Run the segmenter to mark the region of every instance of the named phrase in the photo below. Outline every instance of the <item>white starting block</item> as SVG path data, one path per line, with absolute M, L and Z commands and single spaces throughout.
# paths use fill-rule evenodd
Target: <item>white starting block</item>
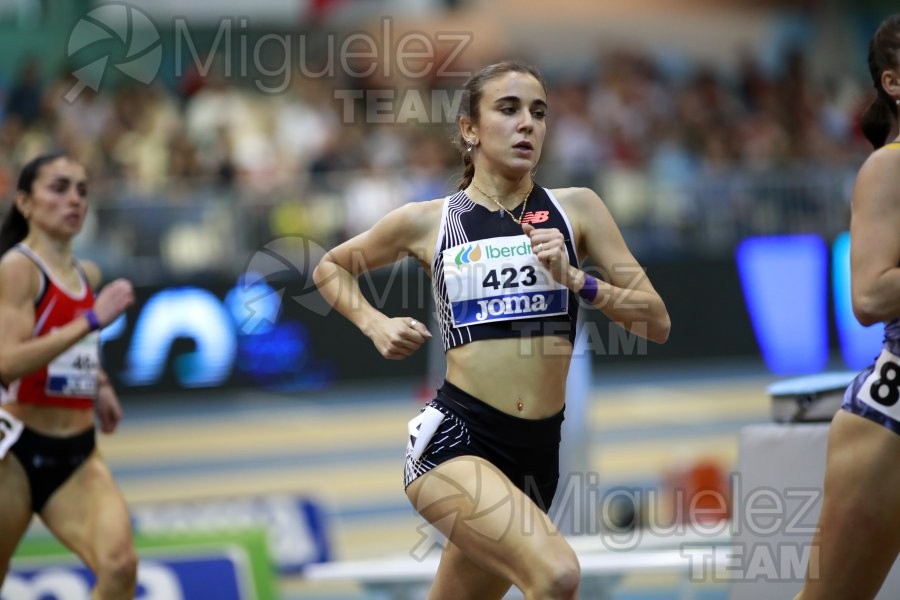
M 844 392 L 857 374 L 856 372 L 833 372 L 795 378 L 771 384 L 767 390 L 772 399 L 771 414 L 773 421 L 785 423 L 814 422 L 830 422 L 842 403 Z
M 656 535 L 649 531 L 637 531 L 632 534 L 640 541 L 628 544 L 628 550 L 616 550 L 623 545 L 621 537 L 615 539 L 602 536 L 572 536 L 567 538 L 578 556 L 582 577 L 580 597 L 602 600 L 610 597 L 614 588 L 623 576 L 634 573 L 680 573 L 685 576 L 681 597 L 686 599 L 692 597 L 689 585 L 693 579 L 708 574 L 709 565 L 725 566 L 729 560 L 730 528 L 723 523 L 718 534 L 705 535 L 692 531 L 680 534 Z M 371 598 L 398 600 L 411 600 L 424 597 L 423 591 L 436 575 L 440 556 L 436 553 L 420 561 L 407 554 L 383 559 L 331 562 L 309 565 L 303 572 L 307 580 L 321 582 L 350 581 L 360 583 Z M 512 590 L 505 598 L 523 598 L 517 590 Z

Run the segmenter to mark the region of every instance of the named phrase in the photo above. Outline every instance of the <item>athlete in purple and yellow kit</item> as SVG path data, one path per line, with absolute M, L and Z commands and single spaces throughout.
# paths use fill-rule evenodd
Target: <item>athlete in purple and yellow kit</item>
M 897 140 L 900 108 L 900 15 L 893 15 L 882 23 L 871 41 L 868 61 L 877 97 L 862 119 L 861 128 L 875 150 L 859 171 L 853 197 L 851 225 L 851 265 L 853 310 L 862 325 L 885 324 L 884 344 L 873 365 L 858 375 L 846 392 L 842 406 L 834 418 L 829 436 L 822 510 L 810 560 L 812 566 L 818 552 L 818 564 L 808 570 L 806 584 L 798 598 L 804 600 L 833 599 L 874 599 L 900 551 L 900 354 L 900 144 Z

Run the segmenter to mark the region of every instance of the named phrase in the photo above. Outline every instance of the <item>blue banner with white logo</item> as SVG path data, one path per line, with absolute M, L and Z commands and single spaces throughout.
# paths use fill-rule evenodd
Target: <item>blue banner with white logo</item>
M 476 325 L 482 323 L 539 317 L 562 314 L 566 313 L 568 300 L 567 289 L 501 295 L 460 301 L 451 303 L 455 326 L 462 326 Z
M 251 597 L 241 582 L 239 571 L 241 559 L 225 552 L 210 555 L 157 560 L 142 560 L 139 567 L 138 588 L 134 600 L 244 600 Z M 92 571 L 81 565 L 55 565 L 51 567 L 17 569 L 9 574 L 0 594 L 1 600 L 18 600 L 29 598 L 44 600 L 88 600 L 95 581 Z
M 135 600 L 274 600 L 274 572 L 268 551 L 264 531 L 245 530 L 240 532 L 208 534 L 185 534 L 166 536 L 135 535 L 135 544 L 139 559 Z M 16 550 L 10 569 L 0 589 L 0 600 L 90 600 L 96 577 L 76 556 L 54 539 L 25 539 Z

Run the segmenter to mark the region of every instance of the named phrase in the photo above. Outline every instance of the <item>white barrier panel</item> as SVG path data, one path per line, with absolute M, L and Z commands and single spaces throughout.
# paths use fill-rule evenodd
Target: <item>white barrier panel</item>
M 801 590 L 810 556 L 812 534 L 817 525 L 821 504 L 829 424 L 767 424 L 744 427 L 740 434 L 732 526 L 734 546 L 729 578 L 733 584 L 729 600 L 758 600 L 762 598 L 792 598 Z M 900 597 L 900 562 L 896 562 L 877 598 L 881 600 L 895 600 Z
M 729 567 L 730 533 L 724 526 L 716 535 L 701 534 L 691 531 L 676 535 L 656 535 L 651 532 L 641 532 L 639 541 L 629 545 L 629 551 L 614 550 L 622 543 L 600 536 L 575 536 L 566 538 L 577 553 L 582 575 L 580 590 L 581 597 L 602 600 L 609 598 L 621 578 L 628 574 L 678 573 L 682 575 L 682 598 L 692 597 L 689 591 L 690 584 L 713 576 L 712 567 L 721 572 Z M 309 565 L 303 572 L 306 579 L 319 582 L 348 581 L 360 583 L 374 599 L 388 597 L 394 600 L 405 600 L 419 597 L 434 578 L 439 562 L 439 556 L 435 554 L 423 560 L 417 560 L 408 554 L 381 559 L 332 562 Z M 521 593 L 514 589 L 505 598 L 522 598 Z

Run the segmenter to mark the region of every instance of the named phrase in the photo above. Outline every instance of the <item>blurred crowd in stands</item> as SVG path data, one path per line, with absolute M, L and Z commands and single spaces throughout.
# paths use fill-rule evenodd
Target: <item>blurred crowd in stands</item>
M 89 168 L 97 210 L 167 204 L 189 215 L 193 207 L 228 200 L 242 212 L 234 219 L 251 245 L 282 235 L 305 234 L 328 244 L 367 228 L 376 218 L 401 203 L 440 197 L 455 189 L 460 157 L 451 143 L 453 123 L 375 123 L 365 118 L 349 119 L 336 91 L 347 82 L 295 75 L 281 94 L 266 94 L 240 80 L 226 78 L 215 67 L 202 77 L 196 71 L 172 85 L 127 83 L 95 93 L 88 88 L 71 104 L 62 98 L 74 83 L 67 72 L 54 79 L 34 58 L 0 86 L 0 198 L 11 198 L 17 167 L 31 156 L 57 147 L 67 150 Z M 535 180 L 546 186 L 590 186 L 600 193 L 639 249 L 667 252 L 695 236 L 700 221 L 709 236 L 724 226 L 724 246 L 736 235 L 769 228 L 820 229 L 823 210 L 842 228 L 849 180 L 868 148 L 853 125 L 870 98 L 861 80 L 815 81 L 809 76 L 801 53 L 787 56 L 780 73 L 765 73 L 748 54 L 733 72 L 724 73 L 698 66 L 689 74 L 670 75 L 644 55 L 622 51 L 603 55 L 591 76 L 575 78 L 546 73 L 550 85 L 548 135 Z

